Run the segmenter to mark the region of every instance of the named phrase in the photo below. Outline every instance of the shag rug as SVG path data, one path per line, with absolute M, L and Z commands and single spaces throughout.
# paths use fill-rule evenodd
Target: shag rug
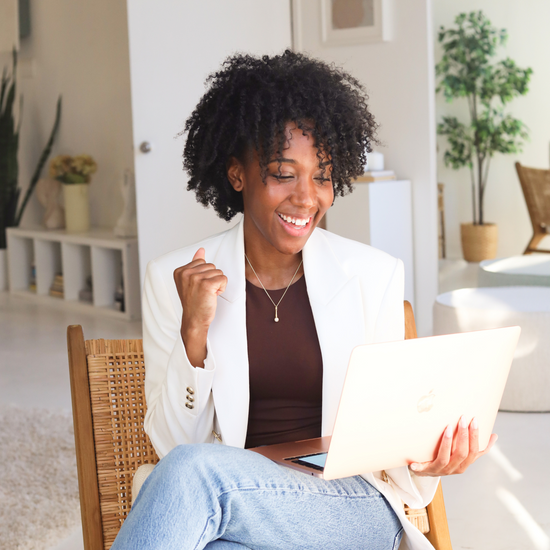
M 19 550 L 46 550 L 56 545 L 74 531 L 80 522 L 80 514 L 72 417 L 68 412 L 48 409 L 28 409 L 12 406 L 0 406 L 0 548 Z

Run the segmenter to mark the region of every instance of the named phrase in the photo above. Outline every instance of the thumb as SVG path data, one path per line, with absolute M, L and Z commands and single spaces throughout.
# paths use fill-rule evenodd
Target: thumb
M 193 261 L 200 259 L 204 260 L 205 258 L 205 249 L 203 248 L 199 248 L 195 254 L 192 260 Z

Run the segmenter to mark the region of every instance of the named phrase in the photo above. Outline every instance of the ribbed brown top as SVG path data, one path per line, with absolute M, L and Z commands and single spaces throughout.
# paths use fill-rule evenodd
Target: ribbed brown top
M 274 322 L 274 307 L 262 289 L 246 281 L 246 306 L 250 391 L 250 401 L 248 431 L 245 446 L 249 447 L 286 442 L 321 436 L 322 394 L 322 383 L 323 369 L 321 352 L 307 291 L 305 277 L 301 277 L 298 281 L 291 285 L 278 309 L 279 323 Z M 278 303 L 285 289 L 269 291 L 274 302 Z

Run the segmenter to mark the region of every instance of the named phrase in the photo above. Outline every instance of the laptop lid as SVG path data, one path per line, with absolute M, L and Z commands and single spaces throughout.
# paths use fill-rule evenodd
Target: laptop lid
M 447 425 L 457 426 L 460 417 L 464 414 L 469 423 L 474 416 L 478 419 L 480 448 L 485 448 L 490 438 L 520 332 L 519 326 L 488 330 L 358 346 L 352 352 L 322 478 L 335 479 L 434 459 L 443 432 Z

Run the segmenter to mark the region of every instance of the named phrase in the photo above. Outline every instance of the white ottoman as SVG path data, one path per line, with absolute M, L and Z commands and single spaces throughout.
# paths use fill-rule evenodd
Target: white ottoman
M 514 256 L 500 259 L 483 261 L 479 264 L 478 279 L 478 285 L 481 287 L 504 286 L 550 286 L 550 254 L 529 254 L 531 255 Z
M 461 289 L 439 295 L 434 306 L 434 334 L 445 334 L 517 325 L 521 327 L 522 331 L 501 404 L 501 410 L 529 412 L 550 412 L 550 287 L 538 287 L 530 286 L 520 287 L 504 286 L 487 288 Z

